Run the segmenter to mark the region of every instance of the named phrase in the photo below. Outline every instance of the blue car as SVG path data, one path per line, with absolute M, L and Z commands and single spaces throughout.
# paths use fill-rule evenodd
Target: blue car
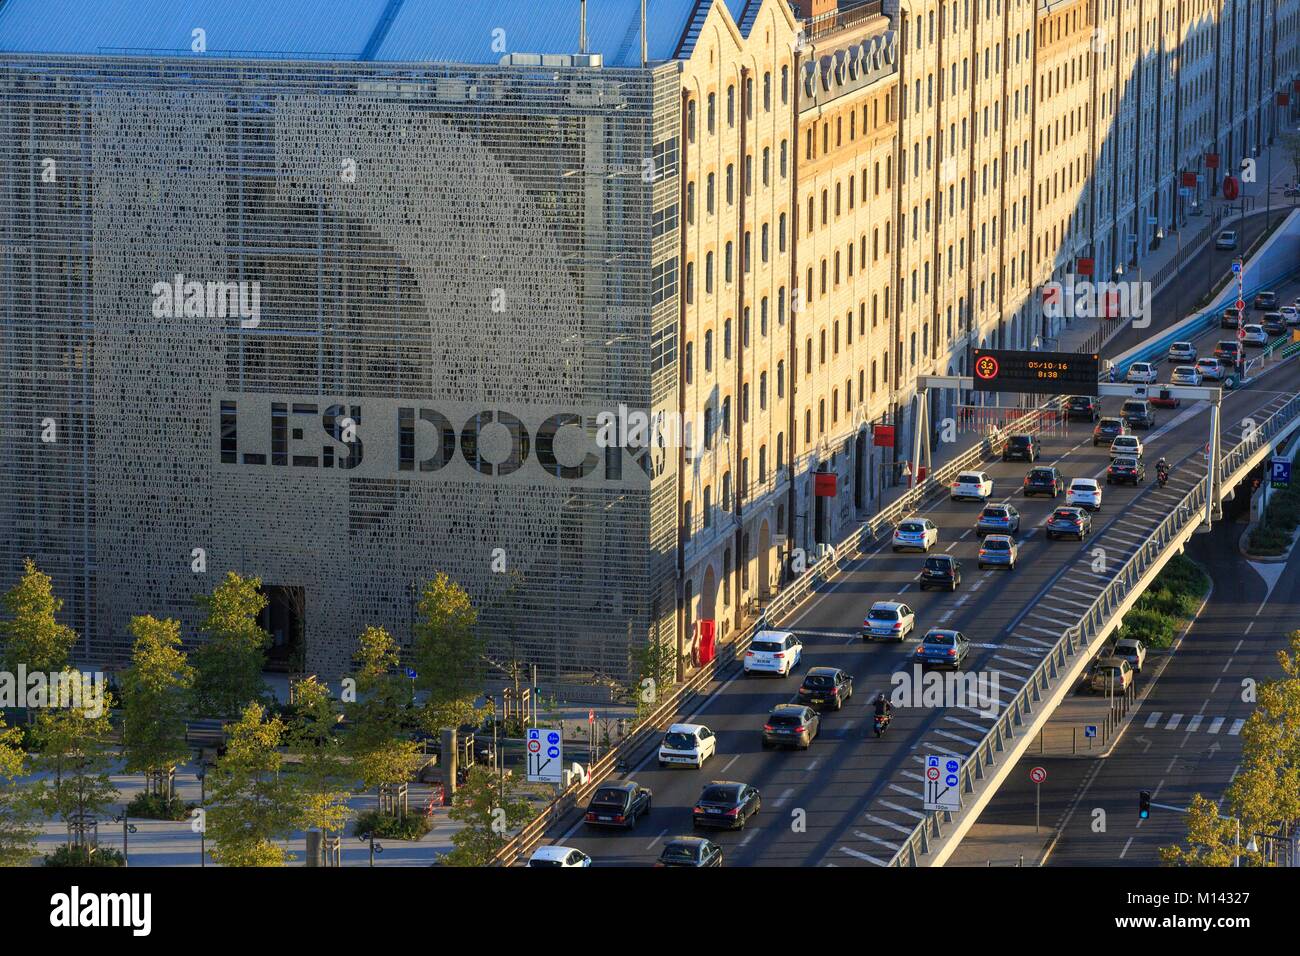
M 970 641 L 958 631 L 949 629 L 933 628 L 928 631 L 915 651 L 914 660 L 924 667 L 950 667 L 955 670 L 959 670 L 970 651 Z
M 987 534 L 1013 534 L 1019 531 L 1020 525 L 1020 515 L 1017 509 L 1009 505 L 986 505 L 977 520 L 975 529 L 977 536 L 981 537 Z
M 1013 538 L 1008 535 L 996 534 L 984 537 L 979 551 L 978 566 L 981 570 L 987 567 L 1006 567 L 1010 570 L 1014 570 L 1018 556 L 1018 548 Z

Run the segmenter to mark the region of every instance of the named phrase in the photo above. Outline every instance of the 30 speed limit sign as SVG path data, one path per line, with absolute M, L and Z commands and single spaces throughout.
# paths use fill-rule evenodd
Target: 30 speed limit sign
M 1033 767 L 1030 772 L 1030 777 L 1031 781 L 1039 785 L 1047 779 L 1047 771 L 1042 767 Z

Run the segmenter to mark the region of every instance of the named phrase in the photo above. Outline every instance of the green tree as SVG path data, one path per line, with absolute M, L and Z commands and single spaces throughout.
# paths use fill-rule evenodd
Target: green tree
M 122 674 L 123 710 L 123 744 L 126 772 L 146 774 L 146 791 L 168 801 L 174 796 L 169 782 L 172 769 L 190 754 L 186 739 L 186 719 L 194 672 L 181 648 L 180 625 L 174 619 L 161 620 L 145 615 L 132 618 L 129 629 L 135 638 L 130 667 Z
M 260 578 L 243 578 L 231 570 L 209 595 L 199 595 L 196 600 L 206 616 L 199 630 L 208 640 L 191 655 L 196 673 L 192 698 L 196 713 L 210 716 L 231 717 L 242 712 L 250 702 L 262 700 L 265 689 L 262 674 L 265 650 L 271 642 L 271 636 L 257 624 L 257 618 L 269 601 L 260 591 Z
M 337 722 L 339 710 L 327 687 L 313 675 L 293 683 L 293 709 L 286 722 L 285 741 L 290 750 L 301 758 L 297 773 L 297 783 L 301 798 L 301 812 L 299 826 L 304 829 L 318 827 L 327 834 L 342 831 L 349 813 L 347 805 L 349 773 L 338 737 L 331 731 Z
M 359 779 L 365 789 L 374 789 L 384 784 L 405 782 L 415 769 L 420 747 L 405 735 L 410 716 L 409 691 L 403 678 L 394 673 L 399 661 L 397 645 L 383 628 L 371 626 L 362 633 L 354 660 L 357 667 L 357 699 L 344 705 L 349 727 L 345 745 L 354 779 Z
M 1187 867 L 1232 867 L 1238 854 L 1237 844 L 1238 826 L 1233 819 L 1221 818 L 1218 805 L 1199 793 L 1193 797 L 1187 813 L 1187 835 L 1185 845 L 1175 845 L 1160 848 L 1159 855 L 1165 865 Z M 1243 837 L 1240 852 L 1242 866 L 1258 863 L 1258 856 L 1246 850 L 1247 837 Z
M 633 690 L 637 706 L 637 721 L 643 719 L 655 710 L 672 687 L 676 677 L 675 645 L 672 639 L 663 639 L 651 633 L 646 643 L 635 650 L 635 662 L 638 675 L 638 684 Z
M 451 838 L 456 849 L 439 857 L 444 865 L 480 867 L 488 865 L 510 838 L 510 834 L 533 817 L 532 805 L 519 792 L 513 774 L 506 770 L 499 779 L 489 768 L 477 766 L 470 769 L 466 783 L 456 791 L 449 818 L 464 825 Z
M 486 643 L 476 629 L 477 615 L 465 590 L 444 573 L 440 572 L 426 586 L 417 606 L 418 617 L 414 626 L 414 643 L 413 654 L 418 675 L 417 686 L 428 694 L 420 719 L 428 731 L 478 722 L 480 716 L 473 703 L 483 690 Z
M 36 851 L 34 841 L 38 831 L 34 826 L 34 809 L 28 796 L 16 782 L 23 773 L 26 756 L 21 746 L 21 731 L 7 727 L 0 715 L 0 867 L 28 865 Z
M 77 638 L 76 632 L 69 626 L 58 623 L 56 616 L 62 609 L 63 601 L 54 595 L 51 577 L 38 570 L 33 561 L 27 557 L 21 578 L 3 597 L 3 604 L 10 618 L 0 622 L 0 646 L 3 650 L 3 663 L 7 672 L 16 673 L 20 664 L 28 671 L 51 674 L 61 671 L 67 666 L 70 652 Z
M 215 841 L 209 855 L 222 866 L 279 866 L 294 859 L 276 840 L 288 837 L 301 815 L 301 794 L 281 773 L 283 759 L 278 750 L 286 729 L 278 716 L 265 720 L 261 704 L 249 703 L 236 722 L 228 727 L 227 750 L 210 773 L 210 795 L 206 817 L 207 834 Z
M 98 821 L 107 814 L 109 805 L 118 797 L 118 791 L 111 782 L 110 774 L 116 758 L 111 741 L 112 731 L 110 709 L 113 705 L 112 696 L 105 692 L 102 707 L 48 707 L 37 712 L 31 732 L 36 746 L 32 761 L 34 769 L 45 774 L 32 785 L 32 799 L 44 814 L 62 819 L 69 829 L 69 847 L 77 846 L 81 839 L 80 822 Z M 70 680 L 82 680 L 80 672 L 68 671 L 65 676 Z

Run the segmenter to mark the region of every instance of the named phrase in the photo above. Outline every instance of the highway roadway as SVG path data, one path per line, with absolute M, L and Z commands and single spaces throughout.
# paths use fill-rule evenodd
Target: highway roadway
M 887 863 L 922 816 L 921 765 L 924 753 L 968 755 L 992 723 L 973 708 L 909 708 L 900 710 L 885 737 L 872 736 L 870 701 L 877 691 L 889 691 L 891 674 L 909 668 L 916 642 L 929 626 L 954 627 L 975 643 L 965 669 L 997 677 L 1003 702 L 1011 697 L 1065 629 L 1072 625 L 1193 484 L 1204 479 L 1209 406 L 1199 403 L 1176 410 L 1158 409 L 1156 428 L 1143 434 L 1150 480 L 1141 487 L 1104 487 L 1103 505 L 1087 541 L 1046 541 L 1042 526 L 1057 503 L 1045 498 L 1022 499 L 1018 489 L 1029 466 L 1024 463 L 985 463 L 994 481 L 994 501 L 1011 501 L 1022 513 L 1019 566 L 1014 570 L 977 570 L 978 540 L 972 529 L 982 505 L 939 499 L 918 511 L 941 529 L 936 552 L 954 554 L 963 564 L 963 584 L 956 593 L 918 592 L 915 580 L 924 559 L 918 552 L 894 554 L 883 540 L 821 587 L 818 594 L 780 627 L 797 632 L 804 644 L 803 664 L 791 678 L 733 676 L 688 718 L 708 726 L 718 735 L 718 754 L 701 769 L 658 769 L 652 754 L 626 775 L 654 791 L 654 811 L 630 832 L 585 828 L 576 814 L 552 830 L 549 842 L 578 847 L 592 856 L 595 865 L 650 865 L 666 837 L 691 832 L 691 807 L 709 780 L 740 780 L 761 790 L 764 807 L 743 832 L 715 833 L 729 866 L 878 866 Z M 840 666 L 855 676 L 855 696 L 842 711 L 825 713 L 820 736 L 807 751 L 764 751 L 760 731 L 770 707 L 794 699 L 801 675 L 811 666 Z M 1300 388 L 1300 366 L 1289 362 L 1223 399 L 1223 449 L 1239 441 L 1246 418 L 1262 421 Z M 1066 479 L 1104 476 L 1109 449 L 1091 446 L 1091 424 L 1077 423 L 1044 436 L 1042 464 L 1057 464 Z M 866 610 L 876 600 L 901 600 L 917 611 L 917 632 L 903 644 L 863 644 L 859 629 Z M 1163 454 L 1175 467 L 1167 488 L 1154 485 L 1154 463 Z M 1201 355 L 1210 354 L 1221 333 L 1216 328 L 1195 340 Z M 1103 399 L 1102 414 L 1115 414 L 1122 399 Z M 1300 291 L 1292 286 L 1278 290 L 1288 302 Z M 1162 381 L 1173 366 L 1162 362 Z M 1093 570 L 1104 556 L 1105 570 Z

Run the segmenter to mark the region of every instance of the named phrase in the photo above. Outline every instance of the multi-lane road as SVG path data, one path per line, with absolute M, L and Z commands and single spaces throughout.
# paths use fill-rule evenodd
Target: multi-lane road
M 893 554 L 885 540 L 829 581 L 783 628 L 795 631 L 804 643 L 803 663 L 791 678 L 733 676 L 689 717 L 718 734 L 718 753 L 702 770 L 658 769 L 652 755 L 625 775 L 654 790 L 654 811 L 631 831 L 589 831 L 574 817 L 548 834 L 551 842 L 579 847 L 599 865 L 648 865 L 655 860 L 666 836 L 691 832 L 692 806 L 706 782 L 723 779 L 748 783 L 762 791 L 763 808 L 744 831 L 717 834 L 729 865 L 884 865 L 922 817 L 922 754 L 967 755 L 992 724 L 975 707 L 901 709 L 885 737 L 872 735 L 870 701 L 877 691 L 889 690 L 893 673 L 909 669 L 917 638 L 934 625 L 959 629 L 975 643 L 965 669 L 997 678 L 1003 702 L 1014 694 L 1065 629 L 1075 623 L 1111 578 L 1195 482 L 1203 481 L 1210 415 L 1204 402 L 1158 412 L 1157 426 L 1143 437 L 1150 476 L 1142 487 L 1105 487 L 1104 503 L 1087 541 L 1046 541 L 1043 526 L 1058 501 L 1022 498 L 1018 491 L 1028 465 L 996 462 L 984 465 L 994 481 L 994 501 L 1011 501 L 1022 513 L 1019 566 L 1014 570 L 977 570 L 974 522 L 982 506 L 940 499 L 919 510 L 941 528 L 936 552 L 952 554 L 963 563 L 964 579 L 957 593 L 918 592 L 915 580 L 924 559 L 919 553 Z M 855 676 L 855 697 L 842 711 L 825 713 L 820 735 L 808 751 L 764 751 L 761 729 L 770 707 L 794 699 L 800 676 L 811 666 L 840 666 Z M 1237 443 L 1247 418 L 1262 422 L 1300 387 L 1300 368 L 1287 363 L 1223 398 L 1223 448 Z M 1078 423 L 1044 435 L 1041 464 L 1055 464 L 1066 478 L 1104 478 L 1109 449 L 1092 445 L 1090 424 Z M 901 600 L 917 611 L 917 632 L 904 644 L 864 644 L 859 635 L 864 612 L 876 600 Z M 1154 484 L 1154 461 L 1162 455 L 1174 465 L 1172 479 L 1164 490 Z M 1216 328 L 1195 339 L 1201 355 L 1210 354 L 1220 334 Z M 1105 399 L 1102 414 L 1115 414 L 1121 399 Z M 1280 289 L 1287 302 L 1298 289 Z M 1167 381 L 1170 363 L 1162 363 L 1162 380 Z

